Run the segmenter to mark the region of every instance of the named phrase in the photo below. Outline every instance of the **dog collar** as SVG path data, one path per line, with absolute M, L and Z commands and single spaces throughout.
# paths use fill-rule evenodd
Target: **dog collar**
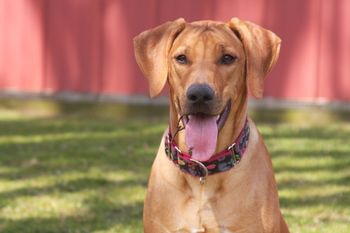
M 168 158 L 173 161 L 175 165 L 179 167 L 182 171 L 186 172 L 194 176 L 200 177 L 200 182 L 204 183 L 206 176 L 229 170 L 237 165 L 240 161 L 246 149 L 248 143 L 250 130 L 248 120 L 246 120 L 244 126 L 241 131 L 239 135 L 233 143 L 224 150 L 218 153 L 213 155 L 209 160 L 205 161 L 198 161 L 191 158 L 191 155 L 183 152 L 179 149 L 169 130 L 168 134 L 165 137 L 165 152 Z

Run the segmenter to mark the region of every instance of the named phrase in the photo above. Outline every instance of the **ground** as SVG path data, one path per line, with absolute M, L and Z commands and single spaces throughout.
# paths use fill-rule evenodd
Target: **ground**
M 135 233 L 142 232 L 142 209 L 149 171 L 163 131 L 167 124 L 167 107 L 80 103 L 66 103 L 51 101 L 0 100 L 0 232 L 13 233 L 58 233 L 67 232 L 124 233 Z M 260 109 L 250 111 L 252 117 L 256 122 L 270 151 L 278 184 L 282 212 L 292 232 L 346 233 L 350 231 L 350 113 L 331 112 L 321 109 L 275 110 Z

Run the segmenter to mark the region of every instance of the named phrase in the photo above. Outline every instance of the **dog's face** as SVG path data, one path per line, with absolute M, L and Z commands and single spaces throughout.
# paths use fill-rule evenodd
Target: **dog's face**
M 245 78 L 244 74 L 245 60 L 245 56 L 243 44 L 227 25 L 204 21 L 189 25 L 182 31 L 174 41 L 168 56 L 169 74 L 169 82 L 171 90 L 172 100 L 175 104 L 178 114 L 185 117 L 185 122 L 188 121 L 187 116 L 195 115 L 208 116 L 216 116 L 218 125 L 220 130 L 224 124 L 230 110 L 231 104 L 245 88 Z
M 216 149 L 220 130 L 226 126 L 232 127 L 233 123 L 227 125 L 227 120 L 232 114 L 233 109 L 237 110 L 237 102 L 245 102 L 248 88 L 255 97 L 262 98 L 264 77 L 276 62 L 279 51 L 280 39 L 273 33 L 254 24 L 234 18 L 227 23 L 211 21 L 200 21 L 192 23 L 187 23 L 182 19 L 166 23 L 148 31 L 143 32 L 134 39 L 136 59 L 145 76 L 149 80 L 151 97 L 160 93 L 167 80 L 170 87 L 171 107 L 175 109 L 177 119 L 181 118 L 186 129 L 185 138 L 188 150 L 194 152 L 193 157 L 198 160 L 204 161 L 208 159 Z

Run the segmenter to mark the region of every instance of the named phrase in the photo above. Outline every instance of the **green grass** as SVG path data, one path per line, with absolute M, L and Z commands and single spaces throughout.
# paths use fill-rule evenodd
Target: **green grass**
M 68 232 L 123 233 L 135 233 L 142 232 L 142 208 L 149 171 L 163 131 L 167 123 L 167 110 L 163 107 L 147 107 L 106 104 L 65 104 L 46 101 L 2 101 L 0 103 L 0 232 L 13 233 L 64 233 Z M 292 232 L 350 233 L 350 125 L 348 115 L 314 110 L 282 111 L 260 110 L 252 112 L 271 154 L 278 183 L 282 211 Z

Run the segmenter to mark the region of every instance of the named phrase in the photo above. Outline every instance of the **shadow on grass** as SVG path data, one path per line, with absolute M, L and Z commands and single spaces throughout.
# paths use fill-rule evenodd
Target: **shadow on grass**
M 106 200 L 98 199 L 99 200 L 92 199 L 86 201 L 85 205 L 87 206 L 88 212 L 83 215 L 58 217 L 32 217 L 15 220 L 11 220 L 0 218 L 0 231 L 8 233 L 19 233 L 17 232 L 26 233 L 52 233 L 73 232 L 86 233 L 104 230 L 114 229 L 116 233 L 118 230 L 127 229 L 131 226 L 139 232 L 142 232 L 142 226 L 140 220 L 142 217 L 142 208 L 143 204 L 140 202 L 129 204 L 116 206 Z M 105 207 L 101 212 L 101 206 Z M 105 209 L 107 205 L 109 209 Z
M 331 178 L 319 180 L 310 180 L 304 179 L 290 178 L 287 180 L 281 182 L 280 181 L 278 186 L 281 190 L 285 189 L 304 188 L 320 188 L 320 190 L 328 188 L 324 186 L 329 186 L 329 185 L 333 187 L 336 185 L 348 185 L 350 184 L 349 179 L 350 179 L 350 175 L 345 175 L 345 176 L 338 178 Z
M 35 208 L 30 210 L 23 210 L 30 216 L 17 219 L 0 218 L 0 232 L 40 232 L 44 233 L 53 232 L 92 232 L 100 230 L 118 229 L 113 232 L 125 232 L 121 229 L 129 229 L 129 232 L 141 232 L 142 226 L 142 202 L 129 201 L 111 202 L 104 194 L 140 187 L 145 190 L 149 170 L 166 123 L 163 119 L 148 119 L 141 121 L 134 119 L 123 121 L 111 119 L 89 119 L 85 116 L 81 119 L 68 117 L 69 118 L 54 118 L 35 120 L 28 120 L 0 121 L 0 126 L 2 130 L 0 134 L 0 180 L 8 182 L 23 182 L 28 180 L 29 184 L 8 191 L 4 190 L 0 192 L 0 209 L 4 208 L 9 205 L 15 200 L 28 200 L 32 197 L 49 196 L 59 194 L 63 196 L 87 190 L 97 192 L 94 197 L 89 196 L 84 201 L 84 207 L 87 211 L 76 216 L 51 217 L 48 212 L 48 217 L 30 217 L 31 211 L 36 212 Z M 53 184 L 40 187 L 31 187 L 30 182 L 36 179 L 45 179 L 45 176 L 53 180 Z M 98 177 L 105 173 L 116 174 L 133 173 L 131 177 L 118 180 L 112 178 Z M 95 177 L 88 177 L 91 170 L 97 170 L 99 175 Z M 79 175 L 79 177 L 68 181 L 70 173 Z M 87 174 L 86 178 L 78 178 Z
M 103 194 L 114 189 L 125 189 L 135 187 L 145 188 L 149 171 L 164 129 L 167 123 L 167 118 L 163 111 L 159 116 L 154 117 L 152 110 L 145 108 L 140 112 L 130 109 L 121 117 L 115 119 L 112 117 L 100 118 L 97 113 L 93 115 L 85 114 L 36 119 L 14 120 L 0 120 L 0 180 L 8 182 L 15 182 L 46 177 L 58 177 L 52 184 L 42 187 L 34 187 L 26 186 L 11 190 L 0 191 L 0 208 L 4 207 L 16 198 L 27 197 L 34 197 L 59 193 L 63 195 L 88 190 L 94 190 L 100 194 L 88 197 L 83 201 L 86 211 L 75 216 L 49 217 L 27 217 L 19 219 L 12 219 L 0 218 L 0 232 L 58 232 L 92 232 L 112 229 L 116 232 L 124 232 L 117 229 L 130 229 L 130 232 L 135 232 L 133 225 L 141 232 L 142 202 L 138 201 L 127 201 L 113 202 Z M 314 172 L 328 172 L 333 173 L 342 172 L 350 167 L 349 149 L 339 149 L 333 145 L 329 147 L 289 148 L 272 150 L 272 159 L 309 158 L 319 159 L 330 158 L 332 162 L 326 165 L 308 164 L 301 166 L 293 164 L 284 163 L 274 168 L 277 174 L 286 171 L 293 173 Z M 272 129 L 262 134 L 268 143 L 278 143 L 282 140 L 307 139 L 315 141 L 331 139 L 342 143 L 349 139 L 349 130 L 327 126 L 322 127 L 318 126 L 303 128 L 290 126 L 286 128 L 279 128 L 273 118 L 266 115 L 266 119 L 258 120 Z M 310 207 L 329 203 L 340 208 L 350 205 L 349 192 L 342 192 L 337 194 L 309 196 L 305 198 L 281 197 L 281 206 L 289 208 L 302 207 Z M 336 185 L 349 185 L 349 176 L 345 175 L 333 178 L 313 180 L 291 178 L 278 184 L 279 190 L 292 190 L 296 188 L 311 187 L 319 188 L 322 195 L 322 189 Z M 88 174 L 92 170 L 97 170 L 102 173 L 133 173 L 132 178 L 126 178 L 122 180 L 115 180 L 104 177 L 82 177 L 66 181 L 58 179 L 72 173 Z M 98 107 L 96 111 L 103 111 Z
M 6 204 L 10 201 L 16 198 L 24 197 L 39 196 L 55 194 L 60 193 L 73 193 L 82 191 L 87 190 L 93 190 L 97 191 L 101 189 L 122 189 L 130 187 L 140 186 L 146 189 L 147 183 L 147 179 L 126 179 L 119 181 L 114 181 L 109 179 L 103 178 L 80 178 L 69 181 L 58 182 L 52 185 L 41 187 L 35 187 L 21 188 L 9 191 L 0 192 L 0 208 Z
M 111 118 L 102 118 L 102 119 L 86 116 L 82 117 L 57 117 L 41 119 L 6 120 L 0 120 L 0 136 L 6 137 L 9 136 L 25 136 L 40 135 L 42 136 L 56 134 L 87 132 L 111 132 L 119 129 L 128 130 L 138 130 L 147 128 L 147 126 L 155 125 L 161 122 L 162 123 L 167 124 L 167 118 L 148 118 L 142 119 L 134 118 L 130 121 Z
M 272 160 L 276 160 L 274 170 L 276 174 L 283 174 L 285 178 L 278 183 L 279 191 L 295 192 L 296 193 L 300 192 L 300 196 L 292 197 L 281 196 L 280 201 L 283 208 L 295 209 L 298 208 L 311 208 L 317 206 L 322 206 L 327 211 L 332 211 L 334 207 L 340 209 L 350 205 L 350 193 L 347 191 L 339 191 L 336 193 L 328 194 L 329 189 L 339 188 L 346 187 L 350 187 L 350 177 L 348 172 L 350 168 L 350 150 L 349 141 L 350 129 L 348 123 L 345 128 L 341 125 L 331 124 L 322 126 L 295 127 L 287 126 L 276 126 L 272 125 L 263 135 L 268 145 L 271 145 L 271 154 Z M 320 190 L 317 194 L 306 190 Z M 284 146 L 282 142 L 289 142 Z M 291 174 L 288 179 L 286 174 Z M 273 149 L 275 145 L 279 149 Z
M 288 208 L 304 207 L 304 208 L 308 207 L 324 205 L 331 207 L 335 207 L 342 208 L 345 206 L 349 206 L 350 204 L 350 192 L 342 192 L 334 194 L 332 194 L 322 195 L 322 189 L 320 189 L 320 194 L 318 195 L 309 196 L 305 197 L 289 198 L 285 198 L 281 197 L 280 200 L 282 206 Z
M 346 173 L 350 166 L 350 162 L 348 159 L 348 162 L 341 164 L 317 167 L 319 166 L 309 166 L 302 168 L 290 166 L 285 166 L 275 169 L 276 174 L 286 171 L 291 174 L 292 173 L 298 174 L 298 177 L 294 178 L 291 177 L 278 182 L 278 187 L 279 191 L 287 191 L 300 192 L 300 195 L 296 197 L 280 197 L 281 206 L 285 208 L 289 208 L 293 209 L 299 207 L 308 208 L 314 206 L 329 206 L 325 209 L 331 209 L 334 207 L 343 208 L 346 206 L 350 206 L 350 192 L 346 191 L 337 191 L 337 193 L 327 194 L 329 190 L 350 186 L 350 176 Z M 316 173 L 324 173 L 332 175 L 327 178 L 304 178 L 302 174 L 308 173 L 311 177 L 314 172 L 316 177 L 317 177 Z M 308 190 L 320 190 L 315 194 L 307 194 Z
M 284 129 L 276 129 L 272 131 L 264 133 L 264 138 L 267 139 L 277 139 L 275 140 L 282 139 L 311 139 L 318 140 L 322 139 L 337 140 L 348 140 L 349 136 L 349 131 L 343 130 L 333 125 L 332 125 L 325 127 L 319 126 L 315 126 L 304 128 L 294 127 L 288 127 L 289 129 L 288 131 Z
M 256 123 L 261 124 L 267 124 L 274 125 L 282 123 L 290 122 L 306 122 L 314 124 L 315 123 L 321 123 L 319 124 L 334 122 L 349 122 L 350 116 L 350 111 L 344 110 L 336 110 L 328 109 L 320 107 L 313 107 L 302 109 L 267 109 L 263 107 L 258 107 L 249 110 L 249 114 Z
M 94 167 L 108 171 L 118 170 L 119 171 L 132 171 L 146 173 L 149 169 L 154 156 L 162 134 L 166 124 L 148 124 L 132 121 L 128 123 L 123 122 L 118 124 L 114 121 L 84 120 L 67 121 L 66 123 L 61 119 L 58 123 L 56 119 L 42 120 L 38 121 L 34 120 L 22 122 L 7 122 L 7 129 L 3 131 L 4 136 L 0 136 L 0 165 L 7 168 L 7 172 L 0 172 L 0 178 L 5 179 L 25 179 L 32 178 L 36 176 L 55 175 L 60 173 L 74 171 L 86 171 Z M 22 128 L 24 133 L 20 134 Z M 57 127 L 53 126 L 57 123 Z

